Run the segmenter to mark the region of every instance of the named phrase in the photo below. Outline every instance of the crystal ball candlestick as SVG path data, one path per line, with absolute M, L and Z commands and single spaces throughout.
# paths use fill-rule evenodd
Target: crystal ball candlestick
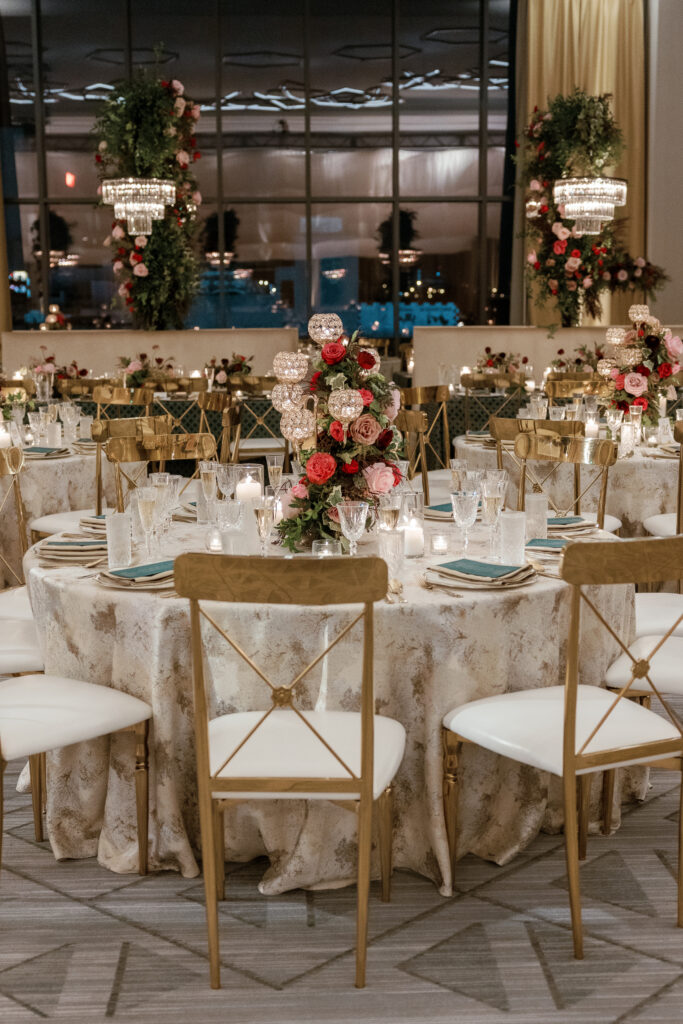
M 315 314 L 310 319 L 308 323 L 308 334 L 311 339 L 322 346 L 328 342 L 337 341 L 343 333 L 343 324 L 340 317 L 335 314 Z
M 271 394 L 271 401 L 274 409 L 281 413 L 297 408 L 301 403 L 304 397 L 304 391 L 298 383 L 279 383 L 274 385 Z
M 352 389 L 342 388 L 331 393 L 328 400 L 328 409 L 330 414 L 343 425 L 344 429 L 362 413 L 364 407 L 362 398 L 359 392 Z
M 273 360 L 273 372 L 280 382 L 295 384 L 304 379 L 308 371 L 309 365 L 309 359 L 307 354 L 303 352 L 282 351 L 276 354 Z
M 606 378 L 610 377 L 612 369 L 614 369 L 617 365 L 614 359 L 608 358 L 603 358 L 597 362 L 597 373 Z
M 283 436 L 298 448 L 303 441 L 315 434 L 316 428 L 316 416 L 312 411 L 303 407 L 288 410 L 281 415 L 280 429 Z
M 634 304 L 629 308 L 628 315 L 632 323 L 638 324 L 646 321 L 649 316 L 649 306 L 642 304 Z
M 617 347 L 623 345 L 625 342 L 626 330 L 622 327 L 609 327 L 606 332 L 606 342 L 611 345 Z

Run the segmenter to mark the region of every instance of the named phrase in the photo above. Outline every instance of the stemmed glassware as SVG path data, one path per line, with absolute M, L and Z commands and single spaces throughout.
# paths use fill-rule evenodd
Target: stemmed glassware
M 455 523 L 461 529 L 463 538 L 463 555 L 467 554 L 469 539 L 468 534 L 469 528 L 475 524 L 479 500 L 479 490 L 458 490 L 450 493 L 451 501 Z
M 233 466 L 230 464 L 218 463 L 216 471 L 216 479 L 217 487 L 225 499 L 230 499 L 234 491 L 234 479 Z
M 41 428 L 41 417 L 39 412 L 29 411 L 27 414 L 31 433 L 34 445 L 39 445 L 42 431 Z
M 206 510 L 206 520 L 210 523 L 213 521 L 215 513 L 215 506 L 217 494 L 217 469 L 218 463 L 209 460 L 199 462 L 200 479 L 202 494 L 204 499 Z
M 342 501 L 336 507 L 338 512 L 341 529 L 344 536 L 349 542 L 349 554 L 354 557 L 357 553 L 357 543 L 364 531 L 369 508 L 368 502 L 362 501 Z
M 464 475 L 467 471 L 467 461 L 464 459 L 456 458 L 452 458 L 449 463 L 450 467 L 453 491 L 462 489 L 464 482 Z
M 269 483 L 272 486 L 275 497 L 277 498 L 282 485 L 282 480 L 284 455 L 276 453 L 266 454 L 266 459 Z
M 155 490 L 156 495 L 154 521 L 154 535 L 158 543 L 160 533 L 164 532 L 167 518 L 170 514 L 170 474 L 167 472 L 157 472 L 149 475 L 149 481 L 151 485 Z
M 157 496 L 157 490 L 154 486 L 137 488 L 137 498 L 138 510 L 140 521 L 145 537 L 145 544 L 148 557 L 151 557 L 151 536 L 154 525 Z
M 274 524 L 275 510 L 275 498 L 266 496 L 254 503 L 254 512 L 256 519 L 258 532 L 261 543 L 261 556 L 265 557 L 267 553 L 266 546 L 268 540 Z
M 401 494 L 390 493 L 379 496 L 379 502 L 377 512 L 380 530 L 385 531 L 394 530 L 398 525 L 401 509 Z
M 489 557 L 493 558 L 495 554 L 495 544 L 498 524 L 501 512 L 504 504 L 508 481 L 508 474 L 506 470 L 488 470 L 484 475 L 481 488 L 482 521 L 489 526 Z
M 623 420 L 624 413 L 622 409 L 608 408 L 605 414 L 606 423 L 610 433 L 611 438 L 614 440 L 618 440 L 619 433 Z

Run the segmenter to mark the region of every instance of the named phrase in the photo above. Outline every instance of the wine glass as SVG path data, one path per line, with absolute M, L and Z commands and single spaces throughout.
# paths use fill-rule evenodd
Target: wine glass
M 137 489 L 137 496 L 138 510 L 140 521 L 145 537 L 145 544 L 148 557 L 151 557 L 151 535 L 154 525 L 157 491 L 156 487 L 143 487 Z
M 402 595 L 402 585 L 400 578 L 404 554 L 404 540 L 402 531 L 394 529 L 385 529 L 379 535 L 379 555 L 387 564 L 389 579 L 389 592 L 387 596 L 388 603 L 393 603 L 392 594 L 397 594 L 400 603 L 406 603 Z
M 39 442 L 41 431 L 41 422 L 40 413 L 29 411 L 27 414 L 30 430 L 32 437 L 32 442 L 34 445 L 39 444 Z
M 368 502 L 362 501 L 342 501 L 336 506 L 343 535 L 349 542 L 349 552 L 351 556 L 357 555 L 357 543 L 364 531 L 369 508 Z
M 239 530 L 242 523 L 244 508 L 244 503 L 227 497 L 225 501 L 219 503 L 217 514 L 217 525 L 220 532 L 223 552 L 227 554 L 232 554 L 232 533 Z
M 224 498 L 228 499 L 232 496 L 234 489 L 234 475 L 233 471 L 234 467 L 230 464 L 218 463 L 216 471 L 216 478 L 217 486 Z
M 481 497 L 482 519 L 485 524 L 489 526 L 489 557 L 494 557 L 495 540 L 500 514 L 504 504 L 508 481 L 508 474 L 506 470 L 488 470 L 484 476 L 481 488 Z
M 475 522 L 477 513 L 479 498 L 479 492 L 475 490 L 461 490 L 450 493 L 451 501 L 455 523 L 462 530 L 463 540 L 463 556 L 467 553 L 469 540 L 468 531 Z
M 464 481 L 464 475 L 467 471 L 467 461 L 464 459 L 458 458 L 454 458 L 449 461 L 453 490 L 459 490 L 462 488 Z
M 275 508 L 275 503 L 274 498 L 267 496 L 254 503 L 254 513 L 256 517 L 258 533 L 261 541 L 261 556 L 266 558 L 266 544 L 268 540 L 274 524 Z
M 622 409 L 609 408 L 606 412 L 605 417 L 608 429 L 609 429 L 611 438 L 616 441 L 622 424 L 624 414 Z
M 380 496 L 377 512 L 380 530 L 385 531 L 393 530 L 397 527 L 399 520 L 401 508 L 401 495 L 392 493 Z
M 284 458 L 282 454 L 273 453 L 266 456 L 269 483 L 273 488 L 274 493 L 277 498 L 282 483 L 282 479 Z

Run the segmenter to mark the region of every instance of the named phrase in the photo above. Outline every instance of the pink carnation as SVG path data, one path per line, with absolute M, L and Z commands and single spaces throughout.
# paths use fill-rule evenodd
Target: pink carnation
M 132 373 L 140 371 L 144 368 L 142 364 L 139 360 L 132 360 L 126 368 L 126 373 Z
M 133 275 L 140 277 L 146 277 L 149 273 L 148 269 L 144 263 L 137 263 L 133 269 Z
M 678 360 L 681 355 L 683 355 L 683 343 L 680 337 L 672 335 L 668 329 L 664 337 L 664 341 L 667 352 L 669 356 L 672 360 Z
M 291 495 L 296 498 L 300 499 L 304 499 L 308 498 L 308 490 L 305 484 L 298 482 L 292 486 L 291 491 Z
M 624 390 L 629 394 L 635 397 L 643 395 L 648 389 L 648 382 L 646 377 L 636 372 L 630 372 L 624 376 Z
M 375 463 L 363 469 L 363 473 L 369 492 L 374 495 L 379 495 L 387 493 L 394 487 L 394 474 L 390 466 L 383 463 Z

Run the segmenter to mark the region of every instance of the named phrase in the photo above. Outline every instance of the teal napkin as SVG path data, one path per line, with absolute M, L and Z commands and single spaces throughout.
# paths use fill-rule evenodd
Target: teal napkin
M 110 575 L 116 576 L 129 579 L 136 579 L 142 577 L 154 576 L 166 572 L 173 572 L 174 561 L 172 559 L 164 561 L 115 570 L 110 570 Z
M 479 562 L 471 559 L 465 558 L 446 563 L 441 563 L 437 568 L 448 570 L 475 577 L 483 577 L 497 579 L 519 571 L 522 567 Z
M 566 526 L 581 523 L 585 521 L 581 516 L 566 516 L 564 517 L 548 517 L 547 521 L 549 526 Z
M 452 513 L 452 507 L 451 503 L 441 503 L 443 504 L 432 505 L 428 506 L 428 511 L 442 512 L 447 513 Z
M 526 547 L 531 548 L 561 549 L 569 543 L 567 539 L 563 538 L 550 538 L 546 539 L 538 538 L 534 538 L 527 542 Z
M 48 540 L 45 546 L 50 547 L 89 547 L 91 546 L 102 547 L 104 542 L 98 539 L 99 540 L 81 540 L 59 541 Z
M 61 449 L 50 447 L 30 446 L 23 449 L 25 453 L 47 454 L 51 454 Z

